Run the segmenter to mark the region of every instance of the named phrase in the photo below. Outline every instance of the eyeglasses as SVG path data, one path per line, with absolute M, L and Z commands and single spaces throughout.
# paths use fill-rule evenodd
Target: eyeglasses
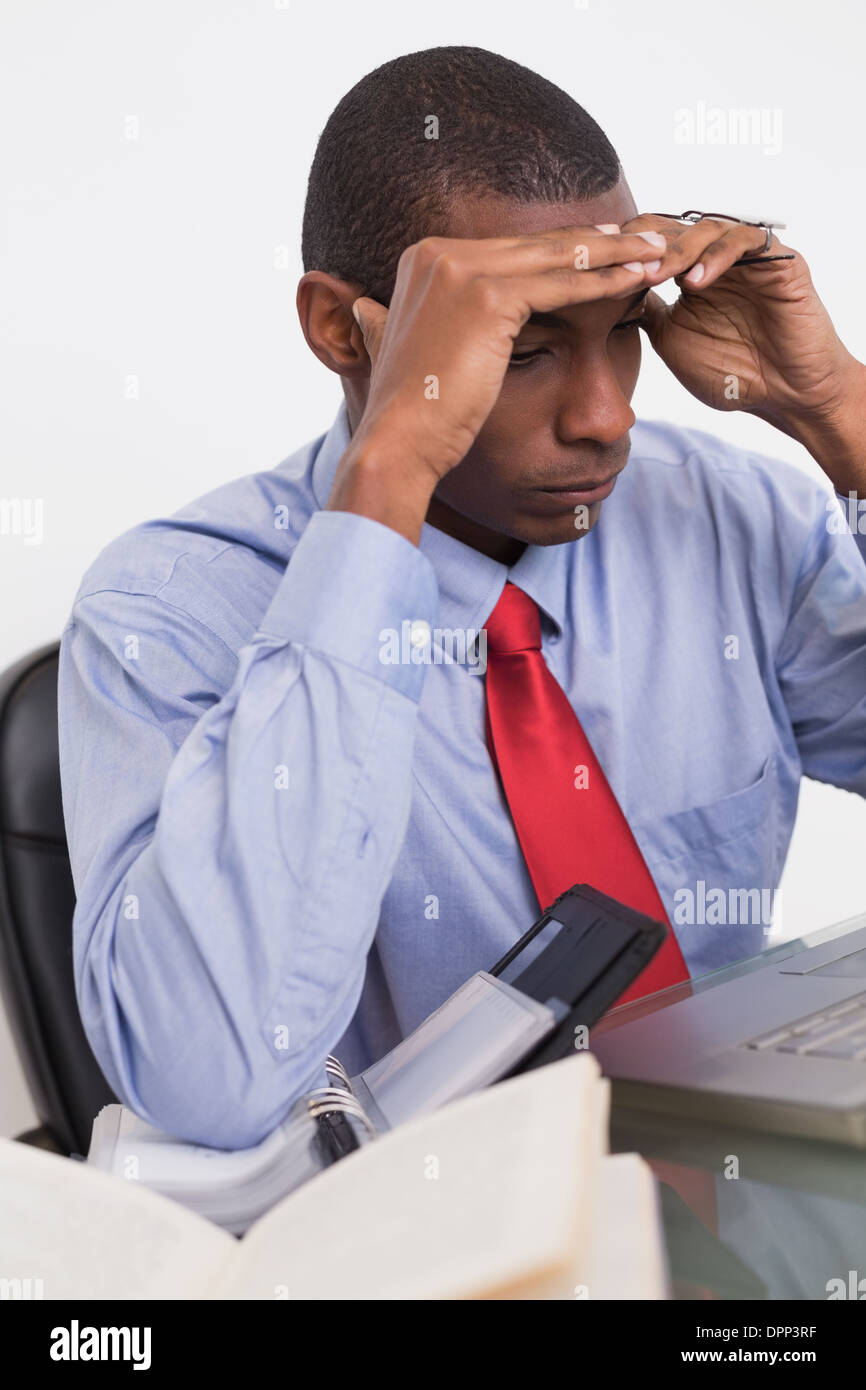
M 789 253 L 769 255 L 765 254 L 770 248 L 773 230 L 783 230 L 787 224 L 758 219 L 754 220 L 742 218 L 727 214 L 713 213 L 696 210 L 688 210 L 681 214 L 657 213 L 651 215 L 694 224 L 704 219 L 728 221 L 761 228 L 766 232 L 765 246 L 759 254 L 742 257 L 731 265 L 744 265 L 756 263 L 795 259 L 795 253 Z

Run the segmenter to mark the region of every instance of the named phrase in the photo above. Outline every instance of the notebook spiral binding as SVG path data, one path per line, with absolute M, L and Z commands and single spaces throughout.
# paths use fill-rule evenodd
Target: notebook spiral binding
M 345 1069 L 339 1059 L 330 1054 L 326 1057 L 325 1069 L 327 1074 L 335 1076 L 342 1081 L 347 1090 L 351 1091 L 351 1084 L 350 1079 Z
M 370 1134 L 375 1137 L 377 1131 L 351 1089 L 349 1078 L 339 1060 L 330 1055 L 326 1060 L 326 1074 L 336 1077 L 345 1083 L 344 1086 L 325 1086 L 316 1088 L 309 1092 L 306 1098 L 308 1113 L 314 1118 L 336 1113 L 350 1114 L 360 1120 Z

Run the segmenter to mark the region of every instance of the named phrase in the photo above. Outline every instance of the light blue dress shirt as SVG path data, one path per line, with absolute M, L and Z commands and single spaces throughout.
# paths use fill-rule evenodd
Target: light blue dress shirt
M 692 430 L 641 421 L 633 428 L 631 457 L 594 529 L 571 544 L 528 549 L 510 570 L 425 524 L 419 549 L 377 521 L 323 509 L 350 434 L 344 405 L 329 432 L 275 468 L 228 483 L 169 517 L 141 524 L 106 547 L 84 577 L 62 638 L 59 689 L 62 790 L 75 886 L 74 965 L 80 1009 L 90 1043 L 115 1093 L 148 1121 L 179 1136 L 225 1148 L 250 1145 L 269 1133 L 304 1089 L 323 1080 L 324 1055 L 335 1051 L 351 1074 L 383 1055 L 476 970 L 489 968 L 540 913 L 484 739 L 484 677 L 468 662 L 437 661 L 437 630 L 481 629 L 509 577 L 541 606 L 544 657 L 573 704 L 646 859 L 693 975 L 762 949 L 765 914 L 729 906 L 778 884 L 794 823 L 801 773 L 866 796 L 866 536 L 847 530 L 837 501 L 798 470 Z M 434 639 L 408 660 L 383 660 L 384 634 L 426 631 Z M 571 880 L 593 882 L 577 844 Z

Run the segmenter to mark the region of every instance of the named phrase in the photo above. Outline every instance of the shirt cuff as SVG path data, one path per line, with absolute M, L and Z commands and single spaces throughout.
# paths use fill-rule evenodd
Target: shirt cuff
M 312 516 L 291 557 L 285 573 L 255 637 L 297 643 L 370 674 L 417 701 L 423 688 L 425 665 L 417 659 L 438 617 L 439 595 L 435 572 L 429 559 L 404 536 L 373 519 L 347 512 L 319 511 Z

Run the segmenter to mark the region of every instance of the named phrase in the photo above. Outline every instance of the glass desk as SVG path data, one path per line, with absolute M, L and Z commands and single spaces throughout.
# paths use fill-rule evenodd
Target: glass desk
M 621 1101 L 626 1088 L 612 1080 L 611 1152 L 637 1151 L 646 1158 L 658 1179 L 673 1297 L 678 1298 L 828 1300 L 831 1296 L 866 1299 L 866 1151 L 837 1144 L 654 1112 L 635 1103 L 633 1089 L 626 1104 Z M 724 982 L 866 927 L 866 916 L 861 915 L 609 1012 L 592 1031 L 592 1037 Z

